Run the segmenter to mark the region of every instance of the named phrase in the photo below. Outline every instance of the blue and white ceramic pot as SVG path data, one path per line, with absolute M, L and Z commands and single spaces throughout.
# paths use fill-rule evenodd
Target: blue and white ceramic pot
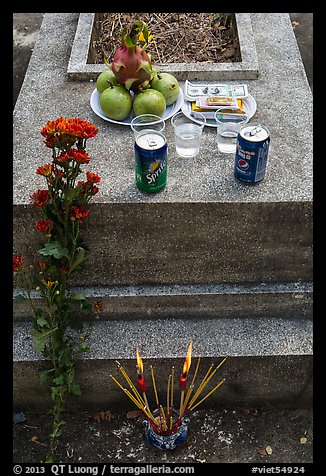
M 145 430 L 145 435 L 148 441 L 153 447 L 164 450 L 174 450 L 185 442 L 187 438 L 188 432 L 188 428 L 190 421 L 189 417 L 185 417 L 181 419 L 181 423 L 176 432 L 170 435 L 161 435 L 156 433 L 153 428 L 150 421 L 146 420 L 143 423 Z M 153 415 L 155 416 L 156 411 Z

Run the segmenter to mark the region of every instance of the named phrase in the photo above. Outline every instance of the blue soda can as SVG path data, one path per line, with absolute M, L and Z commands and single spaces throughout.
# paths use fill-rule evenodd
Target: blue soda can
M 139 134 L 136 139 L 134 147 L 135 153 L 135 157 L 136 167 L 135 165 L 136 183 L 137 187 L 142 190 L 148 192 L 157 192 L 161 190 L 166 186 L 167 174 L 167 144 L 165 136 L 159 132 L 149 130 Z
M 234 175 L 239 180 L 249 183 L 256 183 L 260 181 L 264 178 L 267 163 L 270 138 L 270 133 L 266 126 L 256 123 L 250 123 L 242 126 L 239 131 L 237 138 L 236 152 L 235 156 Z

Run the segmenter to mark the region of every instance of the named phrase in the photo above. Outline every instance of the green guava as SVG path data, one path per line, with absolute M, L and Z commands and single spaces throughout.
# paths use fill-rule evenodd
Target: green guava
M 166 103 L 163 95 L 158 91 L 154 89 L 146 89 L 145 91 L 137 93 L 134 98 L 133 103 L 133 109 L 136 116 L 144 114 L 153 114 L 161 117 L 164 113 L 166 108 Z
M 104 90 L 111 86 L 110 85 L 109 81 L 111 81 L 113 85 L 117 85 L 118 84 L 118 80 L 111 69 L 109 68 L 100 73 L 100 74 L 97 79 L 96 84 L 97 91 L 98 91 L 100 95 Z
M 157 73 L 151 82 L 151 87 L 154 89 L 159 91 L 164 96 L 167 106 L 171 105 L 177 100 L 179 93 L 180 87 L 178 82 L 176 78 L 172 74 L 168 73 Z
M 131 95 L 127 89 L 123 86 L 119 85 L 115 85 L 115 86 L 107 88 L 101 93 L 99 98 L 100 106 L 104 114 L 110 118 L 114 120 L 121 121 L 127 118 L 131 112 L 133 104 Z

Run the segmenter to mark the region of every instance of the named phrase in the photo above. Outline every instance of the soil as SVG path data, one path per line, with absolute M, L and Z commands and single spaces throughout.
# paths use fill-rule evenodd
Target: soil
M 146 50 L 151 56 L 153 64 L 172 63 L 189 63 L 226 62 L 241 61 L 239 42 L 234 14 L 198 13 L 97 13 L 95 17 L 91 56 L 94 63 L 104 63 L 104 54 L 111 63 L 116 51 L 121 46 L 121 35 L 123 27 L 130 28 L 134 21 L 142 20 L 147 24 L 150 34 L 155 35 Z
M 184 445 L 173 451 L 165 451 L 154 448 L 146 441 L 142 423 L 143 419 L 137 410 L 110 412 L 112 411 L 76 411 L 65 415 L 66 423 L 59 441 L 57 456 L 57 463 L 195 463 L 311 463 L 313 455 L 312 409 L 240 408 L 241 409 L 204 409 L 192 412 L 190 419 L 188 438 Z M 13 425 L 14 446 L 13 463 L 39 463 L 46 459 L 48 436 L 51 431 L 51 416 L 45 414 L 19 413 L 25 420 Z

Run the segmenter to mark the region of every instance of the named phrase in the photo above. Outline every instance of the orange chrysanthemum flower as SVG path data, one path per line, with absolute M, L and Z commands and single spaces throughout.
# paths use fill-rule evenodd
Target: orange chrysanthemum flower
M 91 159 L 86 151 L 80 149 L 72 148 L 67 152 L 63 152 L 58 156 L 56 160 L 59 162 L 63 163 L 67 163 L 71 161 L 72 160 L 74 160 L 79 163 L 83 164 L 87 164 L 89 163 Z
M 43 176 L 48 177 L 52 175 L 53 168 L 53 164 L 45 164 L 47 165 L 39 166 L 36 170 L 36 174 L 42 175 Z
M 98 129 L 93 124 L 79 118 L 65 118 L 61 117 L 53 121 L 48 121 L 46 125 L 42 128 L 41 133 L 45 138 L 45 145 L 52 148 L 57 147 L 62 147 L 68 144 L 72 144 L 77 141 L 86 140 L 93 137 L 98 133 Z
M 35 224 L 35 228 L 39 231 L 44 233 L 45 231 L 46 233 L 53 224 L 53 221 L 51 220 L 47 220 L 41 219 Z
M 89 210 L 82 208 L 84 207 L 73 206 L 72 209 L 71 220 L 79 219 L 81 221 L 87 217 L 89 213 Z
M 23 265 L 23 257 L 20 255 L 14 255 L 13 258 L 13 272 L 15 273 L 19 272 Z
M 49 198 L 49 191 L 47 190 L 41 190 L 39 189 L 30 196 L 31 199 L 34 200 L 34 206 L 38 208 L 40 208 L 46 206 L 47 203 Z
M 103 308 L 104 309 L 102 301 L 98 300 L 95 303 L 94 301 L 93 307 L 94 311 L 98 313 L 99 312 L 103 312 Z
M 78 149 L 72 148 L 70 151 L 74 160 L 79 163 L 83 164 L 87 164 L 89 163 L 91 159 L 86 151 Z
M 50 288 L 54 286 L 55 282 L 48 280 L 49 281 L 41 280 L 42 283 L 48 288 Z
M 86 172 L 86 176 L 88 181 L 89 182 L 93 184 L 95 183 L 99 183 L 101 181 L 101 177 L 97 174 L 90 172 Z

